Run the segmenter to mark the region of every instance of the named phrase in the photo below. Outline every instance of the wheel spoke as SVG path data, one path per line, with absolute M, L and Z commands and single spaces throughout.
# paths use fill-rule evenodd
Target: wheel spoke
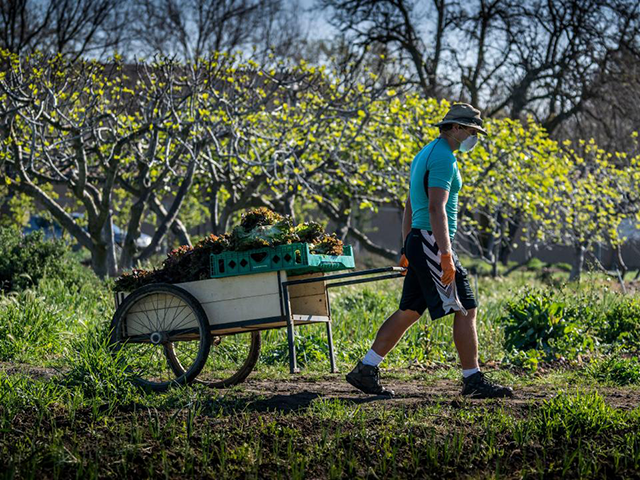
M 243 381 L 252 369 L 258 357 L 260 348 L 260 339 L 259 332 L 243 333 L 225 336 L 220 339 L 219 344 L 213 346 L 207 363 L 198 376 L 198 380 L 211 386 L 218 387 L 228 386 Z
M 137 378 L 137 383 L 157 390 L 163 390 L 176 382 L 184 383 L 192 380 L 205 363 L 210 344 L 206 315 L 195 298 L 179 288 L 160 284 L 133 292 L 128 302 L 123 303 L 114 316 L 114 338 L 120 339 L 118 349 L 122 351 L 131 371 Z M 197 327 L 187 329 L 193 333 L 186 337 L 189 341 L 181 341 L 173 343 L 163 343 L 171 340 L 172 331 L 176 331 L 187 324 L 188 319 L 191 326 L 195 320 Z M 148 332 L 134 335 L 133 341 L 129 341 L 122 333 L 128 331 L 128 318 L 132 325 L 139 325 L 139 329 L 133 332 Z M 147 323 L 146 327 L 139 321 L 144 317 Z M 180 365 L 178 369 L 174 366 L 178 357 Z M 134 314 L 128 315 L 133 310 Z

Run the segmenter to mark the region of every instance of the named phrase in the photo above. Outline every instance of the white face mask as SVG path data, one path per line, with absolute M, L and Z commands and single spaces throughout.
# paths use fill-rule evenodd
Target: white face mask
M 471 151 L 476 145 L 478 140 L 478 136 L 476 135 L 471 135 L 468 137 L 460 143 L 460 147 L 459 149 L 462 153 Z

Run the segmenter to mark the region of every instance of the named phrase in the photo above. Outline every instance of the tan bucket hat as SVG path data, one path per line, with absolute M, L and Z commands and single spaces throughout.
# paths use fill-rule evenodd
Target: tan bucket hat
M 469 104 L 463 103 L 454 103 L 451 107 L 443 119 L 443 120 L 433 126 L 441 126 L 447 124 L 452 124 L 454 123 L 473 128 L 484 134 L 487 134 L 486 130 L 482 128 L 483 122 L 480 116 L 481 112 Z

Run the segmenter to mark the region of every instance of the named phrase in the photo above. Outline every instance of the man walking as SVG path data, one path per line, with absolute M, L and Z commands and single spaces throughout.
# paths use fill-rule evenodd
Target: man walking
M 370 350 L 346 377 L 349 383 L 365 393 L 392 396 L 394 392 L 380 385 L 378 365 L 427 308 L 433 320 L 454 313 L 453 338 L 461 362 L 464 386 L 461 394 L 476 398 L 496 398 L 513 396 L 512 389 L 490 382 L 479 369 L 476 324 L 476 301 L 467 278 L 467 271 L 461 266 L 451 244 L 457 228 L 458 192 L 463 184 L 454 151 L 468 152 L 475 147 L 479 133 L 486 134 L 479 111 L 469 104 L 459 103 L 453 105 L 442 121 L 435 125 L 440 128 L 440 135 L 417 154 L 411 165 L 409 196 L 405 206 L 402 229 L 404 241 L 401 265 L 407 267 L 399 309 L 383 323 Z

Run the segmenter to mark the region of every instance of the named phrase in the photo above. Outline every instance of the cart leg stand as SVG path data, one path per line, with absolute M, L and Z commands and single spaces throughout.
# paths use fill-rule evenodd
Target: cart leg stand
M 281 314 L 285 318 L 287 326 L 289 351 L 290 373 L 298 373 L 296 358 L 294 321 L 292 317 L 291 307 L 289 299 L 288 286 L 321 282 L 325 282 L 329 280 L 334 280 L 382 273 L 393 272 L 375 277 L 363 278 L 326 284 L 326 289 L 341 286 L 351 285 L 401 277 L 402 273 L 405 269 L 401 267 L 387 267 L 383 268 L 373 269 L 306 279 L 281 281 L 280 273 L 278 271 L 278 280 L 280 284 L 281 300 Z M 327 328 L 331 369 L 331 373 L 337 373 L 332 335 L 331 320 L 331 312 L 329 296 L 327 290 L 327 305 L 328 309 Z
M 336 368 L 335 362 L 334 349 L 332 338 L 332 332 L 331 321 L 327 322 L 327 331 L 329 350 L 331 370 L 331 373 L 336 373 L 338 372 Z
M 281 285 L 287 325 L 287 331 L 289 352 L 290 374 L 299 373 L 300 370 L 297 366 L 295 343 L 295 335 L 294 324 L 291 311 L 288 290 L 288 285 Z
M 326 325 L 328 341 L 330 362 L 331 369 L 331 373 L 337 373 L 335 361 L 334 344 L 333 346 L 332 330 L 331 321 L 332 321 L 330 300 L 329 297 L 328 292 L 325 290 L 327 297 L 328 316 L 328 320 Z

